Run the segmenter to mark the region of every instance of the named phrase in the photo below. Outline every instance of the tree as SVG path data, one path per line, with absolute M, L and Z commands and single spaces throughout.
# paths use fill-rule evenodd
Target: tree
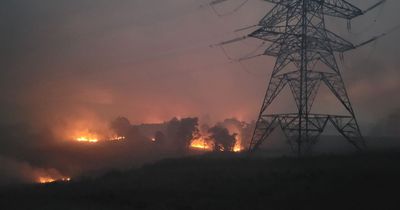
M 216 125 L 208 130 L 208 131 L 211 135 L 210 136 L 211 139 L 214 139 L 215 146 L 214 149 L 216 151 L 233 151 L 234 146 L 236 142 L 236 133 L 232 134 L 230 134 L 228 129 L 222 126 L 218 125 Z
M 130 131 L 131 127 L 130 121 L 127 118 L 123 117 L 119 117 L 112 121 L 110 126 L 111 128 L 117 135 L 122 136 L 127 136 Z

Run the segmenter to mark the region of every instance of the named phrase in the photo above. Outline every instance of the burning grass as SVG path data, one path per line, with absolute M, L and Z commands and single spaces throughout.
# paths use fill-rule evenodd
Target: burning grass
M 57 182 L 67 182 L 71 181 L 71 178 L 69 177 L 55 178 L 48 176 L 42 176 L 37 178 L 37 183 L 44 184 L 52 183 Z
M 196 138 L 191 141 L 190 148 L 192 149 L 208 151 L 212 151 L 214 147 L 213 142 L 210 141 L 203 137 L 198 137 L 200 138 Z
M 237 152 L 241 152 L 245 149 L 243 148 L 241 138 L 237 135 L 235 135 L 235 139 L 234 146 L 231 148 L 225 148 L 224 145 L 220 144 L 216 145 L 217 144 L 215 139 L 208 137 L 203 136 L 197 137 L 191 140 L 191 142 L 189 148 L 193 150 L 212 151 L 217 151 L 224 152 L 222 151 Z
M 125 138 L 127 137 L 114 134 L 110 135 L 102 135 L 95 132 L 85 131 L 81 132 L 76 132 L 79 134 L 74 135 L 73 139 L 78 142 L 87 143 L 97 143 L 103 141 L 122 141 L 127 139 Z

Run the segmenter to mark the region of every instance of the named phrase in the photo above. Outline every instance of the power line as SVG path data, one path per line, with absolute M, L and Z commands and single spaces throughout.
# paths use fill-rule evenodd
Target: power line
M 344 0 L 317 1 L 313 0 L 264 0 L 275 4 L 272 10 L 257 24 L 259 28 L 248 35 L 220 43 L 215 46 L 221 46 L 244 40 L 250 37 L 271 43 L 262 54 L 251 55 L 241 60 L 265 55 L 277 57 L 276 61 L 260 112 L 249 148 L 251 152 L 257 150 L 260 146 L 276 128 L 281 128 L 288 140 L 294 152 L 300 155 L 310 151 L 312 146 L 324 130 L 329 121 L 349 142 L 359 149 L 364 148 L 365 143 L 360 130 L 335 57 L 335 53 L 339 53 L 341 60 L 343 60 L 343 53 L 372 42 L 394 31 L 394 30 L 379 35 L 357 45 L 353 44 L 325 28 L 325 15 L 348 20 L 348 29 L 351 28 L 350 20 L 366 13 L 383 4 L 385 0 L 380 1 L 365 10 L 360 9 Z M 312 107 L 321 83 L 325 84 L 347 111 L 346 115 L 334 115 L 322 113 L 314 113 Z M 297 110 L 293 113 L 287 113 L 271 114 L 269 109 L 270 105 L 283 89 L 288 86 L 291 91 L 296 103 Z M 327 69 L 322 71 L 314 69 L 317 63 L 323 64 Z

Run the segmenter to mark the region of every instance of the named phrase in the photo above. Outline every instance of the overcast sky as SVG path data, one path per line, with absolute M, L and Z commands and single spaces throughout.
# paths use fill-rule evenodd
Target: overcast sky
M 237 12 L 229 16 L 218 17 L 208 8 L 203 6 L 208 0 L 2 0 L 0 10 L 1 39 L 0 64 L 1 121 L 29 121 L 51 123 L 88 117 L 108 120 L 120 115 L 128 117 L 133 123 L 165 121 L 174 116 L 199 116 L 218 120 L 228 117 L 236 117 L 243 120 L 254 120 L 258 112 L 274 62 L 274 58 L 262 57 L 239 64 L 230 62 L 219 48 L 210 48 L 209 45 L 241 35 L 233 33 L 235 29 L 255 24 L 271 7 L 270 3 L 257 0 L 251 0 Z M 396 31 L 375 43 L 353 52 L 346 53 L 342 73 L 357 115 L 363 123 L 369 123 L 397 110 L 400 105 L 400 45 L 397 39 L 400 31 Z M 346 21 L 329 21 L 328 25 L 349 40 L 357 43 L 388 30 L 400 23 L 400 1 L 388 0 L 384 7 L 352 21 L 352 32 L 346 32 Z M 259 43 L 255 40 L 247 40 L 226 48 L 227 52 L 232 58 L 242 56 L 256 48 Z M 242 1 L 232 0 L 216 8 L 222 13 L 229 11 Z M 363 9 L 377 1 L 359 0 L 351 2 Z M 284 102 L 274 107 L 285 106 L 288 102 Z M 330 102 L 323 95 L 321 101 Z M 334 107 L 325 107 L 332 111 Z

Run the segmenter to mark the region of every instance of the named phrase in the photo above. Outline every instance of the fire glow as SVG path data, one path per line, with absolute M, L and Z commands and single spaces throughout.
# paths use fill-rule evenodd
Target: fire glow
M 244 149 L 243 148 L 241 144 L 241 139 L 237 136 L 236 135 L 236 140 L 233 150 L 233 152 L 240 152 Z
M 98 141 L 98 139 L 96 138 L 89 137 L 85 136 L 81 136 L 75 139 L 77 140 L 75 141 L 82 142 L 97 143 Z
M 79 142 L 96 143 L 99 141 L 99 137 L 98 135 L 94 133 L 89 131 L 90 130 L 85 130 L 87 131 L 82 131 L 76 132 L 74 139 Z
M 74 140 L 78 142 L 87 143 L 97 143 L 101 141 L 122 141 L 126 139 L 126 137 L 125 136 L 113 135 L 102 135 L 92 132 L 87 131 L 85 132 L 78 132 L 78 134 L 73 137 Z
M 213 149 L 213 145 L 203 137 L 198 137 L 200 138 L 193 139 L 191 142 L 190 147 L 194 149 L 198 149 L 207 151 L 211 151 Z
M 214 150 L 215 144 L 215 142 L 206 138 L 201 136 L 201 137 L 196 138 L 191 141 L 190 148 L 196 150 L 210 151 Z M 234 146 L 232 150 L 234 152 L 240 152 L 244 149 L 241 144 L 241 139 L 238 137 L 236 137 L 235 145 Z M 221 147 L 221 151 L 225 151 L 225 149 Z
M 110 138 L 110 141 L 121 141 L 126 139 L 126 137 L 124 136 L 115 136 L 117 135 L 113 136 Z
M 71 181 L 71 178 L 67 177 L 65 177 L 58 179 L 47 176 L 42 176 L 37 179 L 37 182 L 41 184 L 45 184 L 57 182 L 67 182 Z

